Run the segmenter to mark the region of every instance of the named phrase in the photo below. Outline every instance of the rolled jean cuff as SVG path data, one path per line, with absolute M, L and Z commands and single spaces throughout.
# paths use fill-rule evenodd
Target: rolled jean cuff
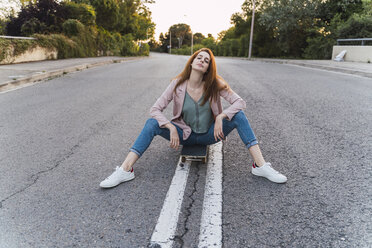
M 136 150 L 132 148 L 128 149 L 132 152 L 136 153 L 140 158 L 142 154 L 141 154 Z
M 247 144 L 246 147 L 249 148 L 254 145 L 258 144 L 258 141 L 257 140 L 253 140 L 253 141 Z

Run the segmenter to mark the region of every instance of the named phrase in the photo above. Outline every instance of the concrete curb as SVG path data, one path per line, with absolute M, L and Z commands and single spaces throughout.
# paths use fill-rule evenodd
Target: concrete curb
M 10 81 L 3 83 L 0 84 L 0 92 L 5 91 L 15 86 L 19 86 L 28 83 L 44 80 L 44 79 L 57 77 L 63 75 L 67 73 L 78 71 L 94 67 L 110 64 L 115 63 L 119 63 L 123 61 L 126 61 L 142 59 L 149 58 L 147 57 L 124 57 L 126 58 L 118 59 L 112 59 L 105 61 L 89 63 L 86 63 L 61 69 L 54 70 L 48 71 L 44 73 L 32 75 L 24 78 Z
M 335 67 L 322 65 L 312 64 L 299 61 L 287 60 L 264 59 L 255 58 L 251 60 L 258 61 L 271 63 L 290 64 L 307 67 L 320 69 L 344 73 L 357 75 L 365 77 L 372 78 L 372 72 L 359 71 L 346 68 Z

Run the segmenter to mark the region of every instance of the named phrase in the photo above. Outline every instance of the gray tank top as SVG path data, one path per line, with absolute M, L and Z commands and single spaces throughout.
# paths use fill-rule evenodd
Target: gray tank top
M 185 99 L 183 104 L 182 113 L 183 119 L 187 125 L 189 125 L 194 133 L 206 133 L 209 129 L 214 120 L 212 111 L 211 110 L 210 103 L 208 100 L 202 107 L 201 104 L 204 98 L 204 93 L 197 103 L 191 97 L 186 91 Z

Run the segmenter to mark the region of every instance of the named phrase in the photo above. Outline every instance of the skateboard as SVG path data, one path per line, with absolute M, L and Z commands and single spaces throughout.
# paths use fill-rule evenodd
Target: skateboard
M 181 162 L 183 163 L 187 161 L 185 160 L 194 161 L 199 161 L 203 163 L 207 163 L 208 157 L 208 146 L 206 145 L 187 145 L 189 146 L 184 145 L 182 148 L 181 153 Z

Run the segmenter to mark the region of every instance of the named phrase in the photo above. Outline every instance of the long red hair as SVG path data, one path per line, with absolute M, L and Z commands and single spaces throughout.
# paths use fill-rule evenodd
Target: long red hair
M 179 75 L 174 78 L 179 79 L 173 91 L 176 92 L 177 87 L 182 84 L 185 80 L 189 79 L 192 70 L 191 65 L 197 55 L 202 51 L 206 52 L 210 55 L 210 59 L 209 66 L 206 72 L 203 77 L 204 85 L 204 93 L 205 93 L 203 101 L 201 105 L 203 105 L 209 100 L 214 99 L 216 102 L 219 95 L 219 91 L 226 89 L 230 89 L 230 88 L 226 81 L 220 76 L 217 73 L 215 58 L 211 50 L 207 48 L 201 48 L 192 55 L 189 59 L 185 66 L 183 71 Z

